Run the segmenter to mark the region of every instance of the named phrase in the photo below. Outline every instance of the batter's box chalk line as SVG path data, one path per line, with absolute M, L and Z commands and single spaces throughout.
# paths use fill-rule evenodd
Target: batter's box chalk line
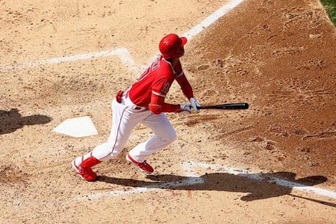
M 227 166 L 224 166 L 216 164 L 210 164 L 202 162 L 196 161 L 187 161 L 182 164 L 183 169 L 186 175 L 185 179 L 180 179 L 176 181 L 163 182 L 157 183 L 150 183 L 150 182 L 146 185 L 125 190 L 116 190 L 101 192 L 95 192 L 90 194 L 82 195 L 74 198 L 75 201 L 96 200 L 101 198 L 114 196 L 115 197 L 144 193 L 166 189 L 176 189 L 185 187 L 195 185 L 200 185 L 205 184 L 205 180 L 200 176 L 196 174 L 201 169 L 206 170 L 210 176 L 212 172 L 227 174 L 237 176 L 255 181 L 261 181 L 277 185 L 283 187 L 292 189 L 289 192 L 294 189 L 300 191 L 311 193 L 323 196 L 330 198 L 336 199 L 336 192 L 331 191 L 315 187 L 308 186 L 298 183 L 274 177 L 260 173 L 256 173 L 245 170 L 238 169 Z M 130 181 L 134 181 L 132 178 Z

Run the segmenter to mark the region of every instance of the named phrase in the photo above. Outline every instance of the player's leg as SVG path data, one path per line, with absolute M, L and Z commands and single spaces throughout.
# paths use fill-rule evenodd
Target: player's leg
M 148 156 L 162 149 L 170 144 L 176 140 L 176 133 L 173 127 L 165 114 L 161 114 L 157 115 L 151 115 L 146 118 L 142 123 L 152 129 L 155 135 L 144 142 L 139 144 L 129 152 L 128 156 L 128 160 L 130 160 L 134 163 L 137 162 L 139 167 L 145 171 L 149 173 L 146 169 L 146 166 L 144 166 L 145 170 L 139 165 L 144 162 L 148 165 L 145 160 Z M 150 172 L 151 168 L 149 166 L 148 169 Z
M 95 147 L 92 151 L 88 153 L 83 156 L 77 157 L 72 163 L 75 170 L 85 179 L 89 181 L 95 180 L 97 176 L 95 172 L 93 172 L 91 168 L 96 165 L 103 161 L 116 157 L 123 149 L 127 141 L 134 126 L 138 123 L 140 118 L 130 110 L 129 111 L 128 107 L 113 100 L 112 105 L 112 126 L 110 135 L 108 141 Z
M 139 119 L 127 106 L 114 102 L 113 105 L 113 110 L 115 111 L 112 116 L 112 126 L 108 141 L 95 147 L 92 152 L 95 157 L 102 161 L 106 161 L 113 158 L 117 157 L 121 153 L 125 146 L 134 127 L 139 123 Z

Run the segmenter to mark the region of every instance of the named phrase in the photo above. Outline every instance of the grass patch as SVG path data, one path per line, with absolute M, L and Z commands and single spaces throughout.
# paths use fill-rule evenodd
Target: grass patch
M 321 0 L 322 5 L 324 6 L 328 15 L 330 19 L 336 27 L 336 0 Z

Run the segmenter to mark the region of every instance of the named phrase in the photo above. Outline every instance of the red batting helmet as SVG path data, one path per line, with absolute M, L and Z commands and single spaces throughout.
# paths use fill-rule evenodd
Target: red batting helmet
M 162 38 L 159 44 L 159 49 L 161 53 L 165 59 L 178 58 L 184 55 L 184 50 L 183 46 L 187 43 L 187 38 L 183 37 L 179 37 L 178 35 L 171 33 L 173 34 L 169 34 Z

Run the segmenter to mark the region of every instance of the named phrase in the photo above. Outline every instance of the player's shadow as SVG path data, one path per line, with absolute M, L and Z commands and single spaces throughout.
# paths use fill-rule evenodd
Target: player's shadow
M 195 191 L 199 190 L 204 191 L 217 191 L 238 192 L 245 193 L 240 199 L 245 202 L 288 195 L 301 198 L 326 205 L 336 207 L 336 204 L 295 195 L 291 193 L 293 188 L 293 187 L 312 186 L 326 182 L 327 178 L 323 176 L 311 176 L 296 179 L 296 174 L 291 172 L 279 172 L 269 174 L 265 173 L 251 174 L 236 175 L 224 173 L 211 173 L 203 175 L 199 177 L 189 177 L 173 175 L 151 175 L 147 176 L 148 181 L 122 178 L 118 178 L 103 176 L 98 177 L 98 181 L 119 185 L 130 187 L 139 187 L 152 189 L 154 188 L 163 189 L 186 190 L 190 190 Z M 290 183 L 285 186 L 287 187 L 280 186 L 271 181 L 265 181 L 267 180 L 278 180 Z
M 53 119 L 49 117 L 44 115 L 38 115 L 40 114 L 28 116 L 23 116 L 19 113 L 18 109 L 15 108 L 8 111 L 2 110 L 0 110 L 0 135 L 10 133 L 22 128 L 26 125 L 30 125 L 45 124 L 51 121 Z

